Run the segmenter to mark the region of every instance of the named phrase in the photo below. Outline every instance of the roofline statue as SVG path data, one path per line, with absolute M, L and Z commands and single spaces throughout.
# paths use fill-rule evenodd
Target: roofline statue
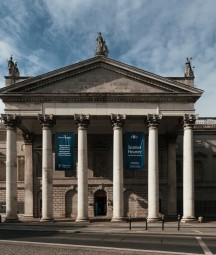
M 20 75 L 19 70 L 17 64 L 18 63 L 13 61 L 13 56 L 11 55 L 10 59 L 8 61 L 8 66 L 9 76 L 10 76 L 14 78 L 19 77 Z
M 194 78 L 194 74 L 193 70 L 191 66 L 191 63 L 189 59 L 190 58 L 186 58 L 185 67 L 185 77 L 189 77 Z
M 108 53 L 109 53 L 106 43 L 103 39 L 102 34 L 101 36 L 101 32 L 98 32 L 98 36 L 96 40 L 97 42 L 96 51 L 95 55 L 98 56 L 103 56 L 108 57 Z

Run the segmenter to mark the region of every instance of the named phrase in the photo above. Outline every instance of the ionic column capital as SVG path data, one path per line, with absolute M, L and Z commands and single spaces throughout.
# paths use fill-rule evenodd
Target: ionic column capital
M 125 113 L 124 115 L 116 114 L 118 115 L 112 114 L 111 115 L 111 119 L 112 127 L 115 128 L 123 128 L 125 121 L 126 117 Z
M 34 139 L 34 134 L 32 133 L 24 133 L 22 134 L 23 138 L 25 144 L 32 144 L 32 143 Z
M 76 125 L 78 129 L 87 129 L 90 123 L 90 117 L 89 115 L 85 115 L 79 114 L 81 115 L 76 114 L 75 113 L 74 118 L 76 122 Z
M 162 117 L 163 116 L 156 114 L 148 114 L 147 117 L 147 122 L 148 128 L 153 128 L 151 127 L 155 128 L 158 127 L 159 123 L 160 125 L 160 121 Z
M 42 128 L 51 129 L 52 129 L 56 122 L 56 121 L 53 115 L 51 114 L 52 115 L 43 114 L 45 115 L 41 114 L 38 114 L 38 119 L 39 119 L 42 126 Z
M 7 128 L 12 129 L 16 129 L 21 123 L 21 118 L 19 116 L 10 114 L 1 114 L 1 119 L 2 119 L 4 124 L 6 127 Z
M 197 117 L 196 115 L 190 114 L 185 114 L 183 117 L 183 124 L 184 128 L 193 128 L 195 124 Z

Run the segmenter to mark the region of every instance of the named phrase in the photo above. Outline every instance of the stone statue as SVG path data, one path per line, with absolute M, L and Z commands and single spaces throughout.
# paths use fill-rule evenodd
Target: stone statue
M 13 56 L 11 55 L 10 59 L 8 61 L 8 66 L 9 76 L 15 77 L 19 77 L 20 74 L 19 71 L 17 64 L 18 63 L 13 61 Z
M 190 77 L 194 78 L 194 75 L 191 65 L 189 58 L 186 59 L 185 68 L 185 77 Z
M 102 32 L 98 32 L 98 36 L 96 40 L 97 41 L 96 52 L 96 56 L 104 56 L 108 57 L 108 53 L 109 53 L 106 43 L 103 39 L 101 33 Z

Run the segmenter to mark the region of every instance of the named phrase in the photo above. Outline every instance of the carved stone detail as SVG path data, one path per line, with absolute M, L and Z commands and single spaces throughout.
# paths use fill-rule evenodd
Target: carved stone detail
M 112 114 L 111 115 L 111 119 L 112 127 L 114 128 L 116 127 L 123 128 L 125 121 L 126 117 L 125 113 L 124 115 L 116 114 L 118 115 Z
M 32 133 L 23 133 L 22 137 L 23 135 L 23 139 L 25 143 L 26 144 L 31 144 L 33 142 L 34 138 L 34 134 Z
M 74 117 L 74 118 L 76 122 L 77 128 L 83 128 L 87 129 L 90 123 L 90 118 L 89 120 L 90 116 L 88 115 L 84 115 L 80 114 L 82 115 L 75 114 Z
M 38 119 L 39 119 L 41 124 L 43 128 L 51 128 L 55 125 L 56 121 L 53 115 L 51 114 L 52 115 L 40 114 L 38 115 Z
M 147 121 L 148 127 L 157 127 L 159 125 L 160 121 L 160 120 L 162 117 L 161 115 L 155 114 L 148 114 L 147 117 Z
M 21 119 L 20 117 L 16 115 L 6 114 L 1 114 L 1 119 L 2 119 L 4 124 L 7 128 L 11 128 L 16 129 L 21 123 Z
M 197 117 L 196 115 L 190 114 L 185 114 L 183 117 L 183 124 L 184 122 L 183 126 L 186 127 L 188 127 L 193 128 L 195 124 Z
M 186 59 L 185 68 L 185 77 L 189 77 L 194 78 L 194 73 L 191 66 L 191 62 L 190 62 L 189 58 Z

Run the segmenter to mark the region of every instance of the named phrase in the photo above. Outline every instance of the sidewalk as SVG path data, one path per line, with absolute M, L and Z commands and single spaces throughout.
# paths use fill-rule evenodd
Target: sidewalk
M 146 227 L 146 223 L 144 219 L 139 221 L 131 221 L 131 230 L 129 222 L 116 223 L 112 223 L 109 221 L 104 221 L 84 223 L 77 223 L 69 219 L 55 219 L 55 222 L 40 222 L 39 219 L 34 219 L 31 221 L 27 221 L 21 217 L 22 223 L 5 223 L 3 222 L 0 224 L 0 228 L 7 228 L 20 229 L 25 230 L 25 229 L 37 231 L 54 231 L 68 233 L 101 233 L 130 234 L 137 233 L 135 234 L 162 235 L 167 235 L 202 236 L 211 236 L 216 237 L 216 221 L 210 221 L 202 223 L 195 222 L 193 223 L 180 223 L 180 227 L 178 231 L 178 222 L 176 221 L 164 222 L 164 229 L 162 229 L 162 222 L 150 223 L 147 224 L 147 230 Z

